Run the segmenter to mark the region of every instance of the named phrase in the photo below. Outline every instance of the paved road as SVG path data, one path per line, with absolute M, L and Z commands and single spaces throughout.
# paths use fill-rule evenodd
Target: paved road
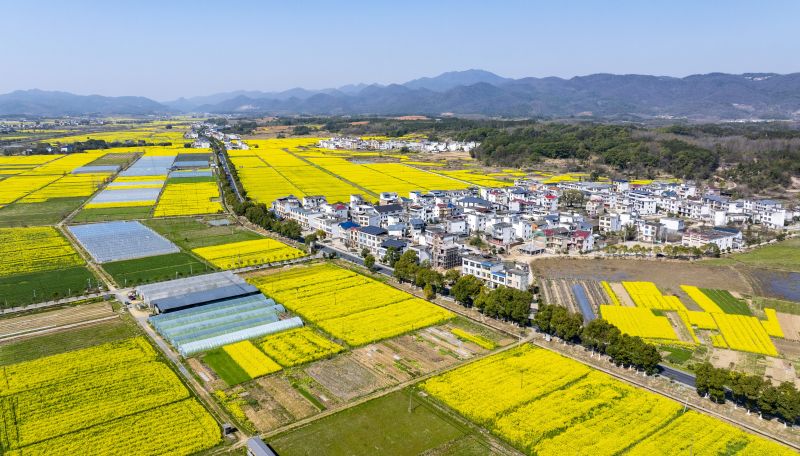
M 359 256 L 350 252 L 344 251 L 325 244 L 318 244 L 318 250 L 328 253 L 336 253 L 341 258 L 364 267 L 364 260 Z M 376 262 L 374 267 L 374 271 L 390 277 L 393 276 L 394 271 L 391 267 L 380 264 Z
M 230 185 L 233 189 L 239 202 L 243 202 L 244 200 L 235 181 L 232 176 L 229 169 L 228 162 L 225 158 L 225 154 L 219 151 L 214 148 L 219 162 L 221 164 L 224 171 L 227 179 Z
M 660 375 L 674 380 L 687 386 L 694 388 L 696 387 L 696 381 L 695 376 L 691 374 L 684 371 L 667 366 L 663 364 L 658 365 L 661 369 Z

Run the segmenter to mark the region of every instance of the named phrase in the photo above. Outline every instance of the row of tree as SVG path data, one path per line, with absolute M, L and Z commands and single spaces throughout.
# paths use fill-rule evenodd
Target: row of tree
M 437 294 L 448 294 L 448 287 L 458 279 L 459 275 L 457 271 L 451 270 L 443 274 L 432 268 L 428 262 L 420 262 L 416 252 L 409 250 L 398 256 L 398 251 L 393 248 L 389 248 L 384 259 L 385 263 L 394 268 L 394 276 L 401 282 L 406 282 L 422 288 L 427 299 L 433 299 Z
M 474 307 L 487 316 L 517 323 L 521 325 L 529 324 L 530 307 L 533 297 L 530 292 L 506 287 L 500 287 L 491 290 L 485 288 L 483 282 L 474 276 L 470 275 L 461 276 L 456 270 L 449 270 L 443 274 L 434 269 L 426 262 L 420 262 L 416 252 L 409 250 L 399 256 L 397 251 L 389 248 L 383 261 L 394 268 L 394 275 L 399 281 L 410 283 L 423 289 L 426 298 L 433 299 L 437 294 L 451 294 L 455 300 L 467 307 Z
M 750 375 L 721 368 L 717 368 L 706 362 L 694 366 L 694 372 L 696 376 L 696 387 L 698 394 L 705 396 L 718 403 L 725 403 L 727 398 L 750 411 L 758 413 L 767 418 L 776 417 L 788 425 L 796 424 L 800 418 L 800 392 L 792 382 L 784 382 L 777 386 L 759 375 Z
M 570 342 L 579 343 L 596 352 L 608 355 L 615 364 L 621 366 L 630 366 L 650 374 L 656 373 L 662 358 L 657 348 L 638 337 L 624 334 L 615 326 L 603 319 L 595 319 L 584 326 L 582 314 L 569 312 L 565 307 L 547 304 L 541 304 L 532 322 L 544 333 L 554 335 Z
M 502 286 L 494 289 L 487 289 L 481 280 L 472 275 L 464 275 L 455 280 L 450 291 L 454 299 L 465 307 L 474 307 L 487 316 L 513 322 L 525 326 L 530 323 L 530 308 L 534 297 L 531 292 Z

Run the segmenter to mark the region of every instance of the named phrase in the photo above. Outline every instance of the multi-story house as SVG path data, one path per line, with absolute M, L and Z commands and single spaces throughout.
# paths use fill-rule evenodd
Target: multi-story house
M 527 290 L 532 283 L 528 266 L 524 264 L 508 263 L 504 263 L 496 259 L 490 259 L 474 255 L 467 255 L 462 260 L 462 274 L 467 275 L 472 275 L 483 281 L 488 288 L 494 289 L 501 286 L 504 286 L 521 290 Z

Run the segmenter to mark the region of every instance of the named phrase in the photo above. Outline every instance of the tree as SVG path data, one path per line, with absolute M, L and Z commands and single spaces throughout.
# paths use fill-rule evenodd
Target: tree
M 448 270 L 447 270 L 444 276 L 444 282 L 452 287 L 461 276 L 460 272 L 458 270 L 454 269 L 450 269 Z
M 362 258 L 366 258 L 370 253 L 370 251 L 368 248 L 364 247 L 361 251 L 360 254 Z
M 364 259 L 364 264 L 368 269 L 373 270 L 373 269 L 375 265 L 375 257 L 371 254 L 367 254 L 365 258 Z
M 758 407 L 762 414 L 768 417 L 776 416 L 778 412 L 778 406 L 780 399 L 780 394 L 779 389 L 768 383 L 763 389 L 758 401 Z
M 474 299 L 478 296 L 483 288 L 483 281 L 472 275 L 466 275 L 459 278 L 452 287 L 451 290 L 454 299 L 466 307 L 470 307 L 474 304 Z
M 386 253 L 381 261 L 393 268 L 399 259 L 400 259 L 401 255 L 400 251 L 395 247 L 388 247 Z
M 482 248 L 486 245 L 481 236 L 478 232 L 474 236 L 469 239 L 468 244 L 471 246 L 475 247 Z
M 552 330 L 555 335 L 566 341 L 575 341 L 581 333 L 583 318 L 580 314 L 568 312 L 566 308 L 559 306 L 553 310 L 550 325 Z
M 292 220 L 288 220 L 282 223 L 279 229 L 279 233 L 289 238 L 296 239 L 301 236 L 302 230 L 300 226 L 296 221 Z
M 776 407 L 777 415 L 787 424 L 791 425 L 797 422 L 800 417 L 800 393 L 792 382 L 782 382 L 777 389 L 778 395 Z
M 522 325 L 529 323 L 530 306 L 532 299 L 532 293 L 502 286 L 488 292 L 485 290 L 478 295 L 474 300 L 474 306 L 486 315 L 505 320 L 511 320 Z
M 554 310 L 556 306 L 547 304 L 542 304 L 534 316 L 533 322 L 539 329 L 541 331 L 548 334 L 552 334 L 551 322 Z
M 758 405 L 758 399 L 767 383 L 760 375 L 748 375 L 736 372 L 731 372 L 729 378 L 729 384 L 734 401 L 751 410 L 755 410 Z
M 430 285 L 434 290 L 441 290 L 443 287 L 443 275 L 437 271 L 432 269 L 426 265 L 422 265 L 417 268 L 414 280 L 414 284 L 419 287 L 423 287 Z
M 432 284 L 426 284 L 423 290 L 424 291 L 424 295 L 426 299 L 431 300 L 436 297 L 436 293 L 431 285 Z
M 703 363 L 695 366 L 696 388 L 698 394 L 707 395 L 715 402 L 720 403 L 725 403 L 725 385 L 729 380 L 729 374 L 726 369 L 716 368 L 708 362 Z
M 628 241 L 634 240 L 636 237 L 637 233 L 637 229 L 635 225 L 633 224 L 629 224 L 624 227 L 623 232 L 623 240 Z
M 583 193 L 579 190 L 565 190 L 561 196 L 560 201 L 564 206 L 569 207 L 578 207 L 582 206 L 584 201 L 584 197 Z
M 394 267 L 394 276 L 402 282 L 413 282 L 416 277 L 416 272 L 419 266 L 417 254 L 412 250 L 408 250 L 402 254 L 395 264 Z
M 607 321 L 602 319 L 595 319 L 588 323 L 583 330 L 581 334 L 581 338 L 582 344 L 588 348 L 598 351 L 601 353 L 605 353 L 608 346 L 621 336 L 621 332 L 616 327 Z

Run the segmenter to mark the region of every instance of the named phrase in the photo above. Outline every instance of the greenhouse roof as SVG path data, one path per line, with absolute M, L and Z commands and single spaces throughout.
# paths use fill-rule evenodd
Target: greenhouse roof
M 150 301 L 151 305 L 156 308 L 162 313 L 184 309 L 200 305 L 218 302 L 232 298 L 260 294 L 260 291 L 254 286 L 247 284 L 234 284 L 232 285 L 186 293 L 184 294 L 156 299 Z
M 179 248 L 171 242 L 154 231 L 137 221 L 117 221 L 111 222 L 71 226 L 67 227 L 82 246 L 92 257 L 97 263 L 104 263 L 180 252 Z

